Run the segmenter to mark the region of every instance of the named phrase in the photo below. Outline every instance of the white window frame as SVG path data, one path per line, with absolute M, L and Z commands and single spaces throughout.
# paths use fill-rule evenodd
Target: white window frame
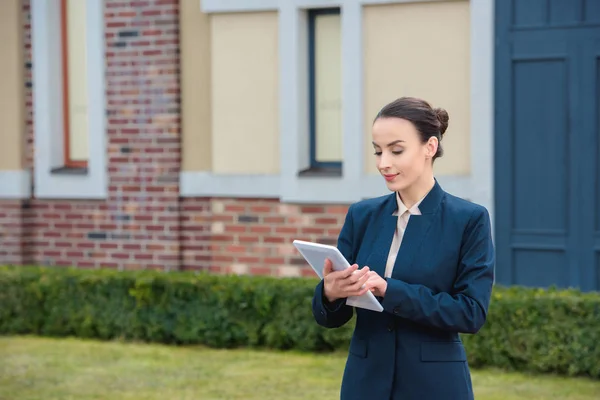
M 362 7 L 367 5 L 401 3 L 421 1 L 453 1 L 449 0 L 201 0 L 201 10 L 206 13 L 279 11 L 279 18 L 280 146 L 281 174 L 273 176 L 220 176 L 205 172 L 183 172 L 182 177 L 182 196 L 193 196 L 277 197 L 283 202 L 312 203 L 349 203 L 389 193 L 380 177 L 364 172 L 363 94 Z M 342 177 L 299 177 L 297 173 L 309 166 L 309 157 L 307 48 L 307 8 L 341 7 L 342 28 L 343 96 L 343 152 Z M 438 180 L 445 190 L 483 205 L 493 212 L 493 122 L 494 0 L 470 0 L 471 80 L 470 126 L 471 170 L 470 175 L 440 176 Z M 244 182 L 243 186 L 229 186 L 235 182 Z M 201 175 L 204 186 L 191 183 L 200 181 Z M 299 149 L 290 153 L 289 149 Z
M 87 52 L 87 75 L 89 95 L 89 145 L 90 151 L 87 172 L 78 174 L 67 171 L 52 171 L 64 167 L 64 148 L 62 86 L 61 58 L 56 54 L 61 54 L 60 15 L 60 0 L 31 0 L 32 69 L 33 83 L 33 108 L 35 152 L 34 157 L 34 194 L 37 198 L 60 199 L 105 199 L 108 194 L 106 109 L 105 93 L 106 85 L 105 69 L 104 0 L 80 0 L 87 2 L 86 30 Z

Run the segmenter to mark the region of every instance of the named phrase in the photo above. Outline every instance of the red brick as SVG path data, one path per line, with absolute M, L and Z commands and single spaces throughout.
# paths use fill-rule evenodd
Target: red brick
M 249 236 L 241 235 L 238 237 L 238 241 L 241 243 L 256 243 L 260 241 L 260 237 L 258 236 Z
M 338 224 L 338 220 L 335 218 L 316 218 L 315 220 L 315 224 L 320 225 L 325 225 Z
M 246 211 L 246 207 L 244 205 L 236 204 L 229 204 L 225 206 L 225 212 L 232 212 L 243 213 Z
M 280 265 L 285 263 L 285 259 L 281 257 L 266 257 L 264 260 L 265 264 L 269 264 Z
M 325 211 L 324 207 L 320 206 L 301 206 L 300 209 L 302 214 L 320 214 L 325 212 L 324 209 Z
M 301 276 L 304 277 L 315 278 L 316 276 L 314 272 L 311 268 L 301 268 Z
M 327 206 L 326 209 L 326 213 L 329 214 L 341 214 L 345 215 L 347 213 L 348 207 L 344 206 Z
M 254 206 L 250 207 L 250 211 L 254 213 L 268 213 L 273 212 L 273 207 L 270 205 L 256 205 L 258 206 Z
M 250 274 L 253 275 L 271 275 L 272 273 L 272 269 L 268 267 L 251 267 L 250 270 Z
M 275 227 L 275 233 L 290 234 L 297 234 L 298 232 L 298 228 L 294 227 L 283 226 L 279 227 Z
M 43 237 L 48 238 L 55 238 L 60 237 L 63 235 L 59 232 L 51 231 L 49 232 L 45 232 L 43 233 Z
M 321 228 L 311 227 L 305 227 L 301 228 L 301 233 L 304 234 L 311 234 L 324 235 L 325 233 L 325 229 Z
M 243 225 L 226 225 L 225 228 L 225 232 L 230 233 L 242 233 L 247 232 L 247 227 Z
M 253 233 L 269 233 L 272 231 L 272 227 L 267 225 L 265 226 L 252 226 L 249 230 Z
M 226 246 L 226 251 L 232 253 L 242 253 L 246 252 L 246 248 L 245 246 L 237 245 L 228 245 L 230 246 Z
M 238 260 L 241 263 L 247 264 L 254 263 L 260 263 L 260 258 L 255 256 L 240 256 Z
M 124 22 L 108 22 L 107 25 L 108 28 L 123 28 L 127 26 L 128 25 Z
M 263 240 L 266 243 L 284 243 L 285 241 L 285 239 L 281 237 L 277 236 L 278 237 L 266 236 L 268 237 L 264 237 Z
M 212 217 L 212 221 L 219 222 L 234 222 L 234 216 L 230 215 L 213 215 Z
M 264 223 L 269 224 L 281 224 L 285 223 L 285 218 L 283 217 L 278 216 L 276 217 L 265 217 L 264 219 Z
M 212 241 L 219 242 L 232 242 L 233 240 L 233 236 L 229 235 L 213 235 L 211 239 Z
M 130 258 L 130 254 L 128 253 L 111 253 L 111 257 L 117 259 L 128 259 Z

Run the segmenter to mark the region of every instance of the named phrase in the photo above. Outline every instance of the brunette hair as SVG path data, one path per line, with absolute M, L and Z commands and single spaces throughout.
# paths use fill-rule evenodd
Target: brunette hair
M 373 122 L 381 118 L 399 118 L 407 120 L 413 123 L 420 135 L 422 143 L 426 143 L 430 137 L 435 136 L 440 143 L 448 127 L 449 116 L 446 110 L 442 108 L 432 108 L 430 104 L 426 101 L 418 98 L 410 97 L 401 97 L 386 105 L 379 111 Z M 443 155 L 443 150 L 439 142 L 437 151 L 433 158 L 433 160 Z

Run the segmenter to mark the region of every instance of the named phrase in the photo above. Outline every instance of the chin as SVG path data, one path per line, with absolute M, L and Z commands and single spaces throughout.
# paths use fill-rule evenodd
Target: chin
M 395 192 L 401 191 L 401 190 L 405 189 L 408 185 L 397 177 L 394 181 L 391 182 L 385 181 L 386 185 L 390 191 Z

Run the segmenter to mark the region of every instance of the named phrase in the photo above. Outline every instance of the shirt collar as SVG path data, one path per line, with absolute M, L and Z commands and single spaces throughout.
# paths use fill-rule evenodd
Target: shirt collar
M 398 207 L 397 212 L 393 214 L 396 215 L 402 215 L 408 210 L 410 215 L 421 215 L 421 212 L 419 208 L 420 203 L 422 202 L 425 197 L 425 196 L 422 198 L 409 209 L 406 206 L 401 199 L 398 192 L 396 192 L 396 199 Z

